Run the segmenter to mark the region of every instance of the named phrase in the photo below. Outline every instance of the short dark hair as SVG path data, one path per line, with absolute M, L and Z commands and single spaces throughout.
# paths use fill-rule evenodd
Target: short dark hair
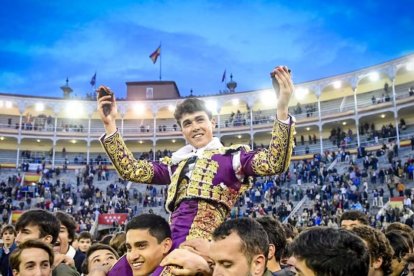
M 17 233 L 13 225 L 8 224 L 8 225 L 3 226 L 3 228 L 1 230 L 1 237 L 2 237 L 4 233 L 9 232 L 14 234 L 15 237 L 17 234 Z
M 399 261 L 403 258 L 408 254 L 410 253 L 410 248 L 409 243 L 407 239 L 403 234 L 404 232 L 396 230 L 392 230 L 394 231 L 390 231 L 385 234 L 394 251 L 394 253 L 393 258 L 397 258 Z
M 16 231 L 20 231 L 23 228 L 27 226 L 38 226 L 40 233 L 40 239 L 48 235 L 52 235 L 52 239 L 51 243 L 54 244 L 57 240 L 59 234 L 60 228 L 60 223 L 58 219 L 50 212 L 45 210 L 39 209 L 35 209 L 33 210 L 29 210 L 24 212 L 18 219 L 16 225 Z
M 158 215 L 154 214 L 142 214 L 132 218 L 127 224 L 125 230 L 126 234 L 129 230 L 144 229 L 148 229 L 150 235 L 156 238 L 159 244 L 160 243 L 167 238 L 171 238 L 171 230 L 169 225 L 167 221 L 162 217 Z
M 92 235 L 87 231 L 83 231 L 78 235 L 77 239 L 78 241 L 82 239 L 88 239 L 92 241 Z
M 180 121 L 183 115 L 187 113 L 190 114 L 200 111 L 205 111 L 209 119 L 212 119 L 212 112 L 207 108 L 205 103 L 204 101 L 197 98 L 188 98 L 181 103 L 177 105 L 176 109 L 174 113 L 174 116 L 177 122 L 180 126 L 181 128 L 181 124 Z
M 278 262 L 280 261 L 285 249 L 287 243 L 286 238 L 285 230 L 284 229 L 282 223 L 271 217 L 267 216 L 265 217 L 257 218 L 256 220 L 260 223 L 268 235 L 269 243 L 274 245 L 276 248 L 275 257 Z
M 232 233 L 236 233 L 240 238 L 242 242 L 241 245 L 241 251 L 246 257 L 249 263 L 252 261 L 254 255 L 260 254 L 264 254 L 267 261 L 267 259 L 269 248 L 269 241 L 268 236 L 266 232 L 260 223 L 253 219 L 249 218 L 239 218 L 225 221 L 218 227 L 214 231 L 212 237 L 215 241 L 224 239 Z
M 19 271 L 19 267 L 21 262 L 20 257 L 24 249 L 35 248 L 37 248 L 42 249 L 48 253 L 50 266 L 52 267 L 54 260 L 54 256 L 52 248 L 47 244 L 39 240 L 28 240 L 23 243 L 19 245 L 19 247 L 14 250 L 11 254 L 9 258 L 9 260 L 10 266 L 12 270 L 14 269 L 18 271 Z
M 365 225 L 368 225 L 369 223 L 367 216 L 362 212 L 354 210 L 350 210 L 343 213 L 340 219 L 340 224 L 341 224 L 343 220 L 351 220 L 355 221 L 356 220 L 360 222 Z
M 70 215 L 60 211 L 55 212 L 55 216 L 59 219 L 60 223 L 66 227 L 68 232 L 68 236 L 72 243 L 75 239 L 75 233 L 77 226 L 75 221 L 73 217 Z
M 350 232 L 344 229 L 336 229 L 325 227 L 312 227 L 300 233 L 290 245 L 290 251 L 294 257 L 305 262 L 307 266 L 318 276 L 345 276 L 349 275 L 358 276 L 367 276 L 370 264 L 370 258 L 368 249 L 361 238 Z
M 96 243 L 90 247 L 86 253 L 85 258 L 82 264 L 82 271 L 85 275 L 89 273 L 88 268 L 89 262 L 89 258 L 92 254 L 94 252 L 100 250 L 107 250 L 113 253 L 117 259 L 119 259 L 119 255 L 117 253 L 115 249 L 108 245 L 99 243 Z
M 381 268 L 385 275 L 389 275 L 392 273 L 392 269 L 391 264 L 394 251 L 384 233 L 380 231 L 369 226 L 363 225 L 354 226 L 350 231 L 354 233 L 367 242 L 371 258 L 371 263 L 379 258 L 382 258 Z

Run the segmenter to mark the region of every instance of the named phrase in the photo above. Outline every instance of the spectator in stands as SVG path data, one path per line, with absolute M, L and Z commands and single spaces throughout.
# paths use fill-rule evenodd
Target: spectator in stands
M 80 233 L 77 239 L 78 241 L 78 250 L 82 253 L 86 254 L 89 248 L 91 247 L 92 243 L 92 236 L 89 232 L 85 231 L 84 231 Z
M 369 276 L 375 276 L 390 275 L 392 271 L 391 263 L 392 259 L 394 253 L 392 248 L 384 233 L 380 231 L 369 226 L 362 225 L 351 228 L 351 231 L 357 235 L 365 241 L 368 247 L 370 255 L 370 269 Z
M 5 225 L 1 230 L 1 237 L 3 242 L 3 246 L 0 249 L 0 275 L 12 275 L 12 271 L 9 265 L 9 257 L 12 252 L 16 249 L 16 245 L 14 241 L 16 236 L 16 232 L 14 226 L 10 225 Z
M 171 159 L 165 159 L 160 163 L 136 160 L 126 147 L 118 131 L 115 123 L 117 112 L 115 100 L 110 96 L 103 96 L 98 99 L 98 111 L 105 128 L 105 133 L 100 140 L 118 172 L 123 178 L 140 183 L 169 184 L 166 207 L 171 213 L 172 234 L 175 248 L 196 233 L 190 229 L 197 229 L 197 236 L 210 239 L 213 231 L 229 214 L 231 209 L 241 194 L 248 189 L 250 176 L 265 176 L 281 173 L 288 168 L 293 144 L 293 120 L 288 114 L 288 106 L 293 89 L 293 84 L 287 67 L 277 67 L 271 73 L 279 84 L 276 120 L 274 124 L 271 141 L 268 150 L 250 151 L 249 146 L 239 145 L 224 147 L 218 139 L 213 137 L 213 131 L 215 123 L 211 113 L 203 101 L 196 98 L 189 98 L 176 107 L 175 118 L 189 144 L 175 152 Z M 103 105 L 111 105 L 110 113 L 105 115 Z M 184 193 L 177 193 L 178 187 L 184 187 Z M 208 220 L 204 217 L 213 217 L 216 219 Z M 284 141 L 282 146 L 276 141 Z
M 88 250 L 86 254 L 85 260 L 82 265 L 82 271 L 85 275 L 92 276 L 105 276 L 117 261 L 119 257 L 116 251 L 110 246 L 98 243 L 91 246 Z
M 39 240 L 29 240 L 19 245 L 21 246 L 13 252 L 10 257 L 10 265 L 12 269 L 14 276 L 48 276 L 52 275 L 52 266 L 54 262 L 54 257 L 53 252 L 49 245 Z M 65 275 L 63 274 L 56 274 L 59 275 Z
M 347 211 L 343 213 L 341 217 L 340 222 L 341 227 L 349 230 L 358 225 L 369 225 L 369 221 L 367 217 L 364 213 L 354 210 L 350 210 L 352 211 Z
M 110 276 L 125 275 L 123 276 L 142 275 L 149 275 L 154 272 L 154 275 L 158 275 L 162 271 L 162 267 L 158 267 L 161 261 L 169 252 L 172 247 L 171 232 L 168 222 L 160 216 L 153 214 L 143 214 L 133 218 L 126 224 L 126 242 L 127 254 L 119 259 L 117 263 L 111 269 L 108 274 Z
M 368 249 L 362 239 L 346 230 L 342 229 L 336 229 L 321 227 L 313 227 L 304 231 L 294 240 L 290 246 L 290 252 L 292 255 L 287 262 L 294 267 L 299 275 L 313 276 L 320 275 L 341 275 L 364 276 L 368 275 L 370 258 Z
M 254 220 L 249 218 L 240 218 L 226 221 L 213 231 L 213 239 L 210 246 L 209 256 L 214 263 L 214 268 L 213 275 L 267 275 L 273 275 L 270 271 L 266 269 L 267 258 L 269 250 L 269 241 L 266 233 L 261 224 Z
M 290 275 L 286 273 L 292 272 L 290 270 L 284 269 L 280 266 L 280 262 L 285 250 L 287 244 L 285 232 L 284 228 L 280 222 L 270 217 L 264 217 L 256 219 L 262 226 L 268 235 L 269 241 L 269 253 L 267 259 L 268 259 L 267 264 L 267 269 L 273 273 L 273 276 Z
M 60 229 L 57 242 L 55 244 L 54 250 L 56 255 L 62 254 L 69 258 L 73 259 L 76 268 L 79 273 L 82 273 L 82 264 L 85 258 L 85 254 L 80 251 L 75 250 L 71 245 L 72 241 L 75 239 L 76 223 L 71 215 L 59 211 L 55 213 L 56 218 L 60 221 Z
M 18 219 L 16 223 L 16 229 L 17 233 L 15 241 L 18 247 L 27 240 L 38 240 L 50 245 L 54 245 L 59 237 L 60 225 L 60 221 L 51 213 L 47 211 L 34 209 L 36 210 L 29 210 L 23 213 Z M 60 256 L 55 259 L 53 265 L 54 269 L 53 270 L 54 275 L 69 275 L 78 276 L 80 275 L 76 270 L 73 260 L 64 256 Z

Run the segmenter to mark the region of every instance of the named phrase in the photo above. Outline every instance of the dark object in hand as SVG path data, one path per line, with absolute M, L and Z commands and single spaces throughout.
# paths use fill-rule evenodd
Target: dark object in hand
M 274 72 L 270 73 L 272 81 L 272 84 L 275 91 L 278 97 L 280 91 L 280 87 L 278 82 L 276 78 L 274 73 L 272 73 Z M 288 72 L 290 75 L 291 71 L 291 70 L 285 67 L 284 66 L 284 70 Z
M 98 91 L 98 98 L 100 98 L 104 96 L 110 95 L 111 97 L 111 102 L 113 102 L 113 98 L 114 94 L 108 87 L 101 86 Z M 112 104 L 104 104 L 103 107 L 103 112 L 105 116 L 108 116 L 110 114 L 112 106 Z

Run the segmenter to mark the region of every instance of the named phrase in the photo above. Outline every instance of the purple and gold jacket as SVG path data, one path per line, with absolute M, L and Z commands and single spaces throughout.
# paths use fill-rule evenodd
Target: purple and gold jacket
M 173 250 L 186 240 L 197 238 L 211 239 L 211 235 L 215 228 L 223 222 L 240 195 L 250 187 L 252 177 L 274 175 L 286 171 L 289 165 L 293 147 L 294 120 L 291 116 L 289 125 L 276 120 L 273 126 L 271 140 L 268 148 L 252 152 L 247 145 L 236 145 L 209 150 L 205 150 L 202 155 L 193 160 L 191 177 L 185 177 L 188 170 L 189 159 L 185 159 L 174 165 L 170 160 L 165 160 L 161 163 L 135 159 L 118 132 L 108 137 L 103 135 L 100 140 L 106 152 L 120 176 L 127 180 L 139 183 L 156 184 L 168 184 L 166 207 L 171 213 L 170 219 L 173 243 Z

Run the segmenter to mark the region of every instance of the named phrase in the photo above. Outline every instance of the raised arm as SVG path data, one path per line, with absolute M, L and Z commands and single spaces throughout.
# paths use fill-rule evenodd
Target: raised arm
M 117 107 L 115 97 L 111 91 L 105 87 L 99 87 L 98 92 L 102 88 L 109 90 L 112 94 L 108 93 L 108 95 L 103 96 L 98 94 L 97 109 L 105 128 L 105 134 L 101 136 L 100 141 L 109 158 L 120 176 L 124 179 L 139 183 L 164 184 L 169 184 L 170 180 L 169 170 L 167 165 L 143 160 L 136 160 L 130 150 L 126 146 L 120 134 L 118 133 L 116 125 Z
M 240 157 L 241 165 L 241 174 L 248 176 L 261 176 L 280 174 L 288 169 L 292 153 L 293 147 L 294 125 L 295 125 L 294 118 L 288 115 L 288 107 L 291 96 L 294 90 L 294 86 L 291 78 L 290 71 L 286 66 L 278 66 L 271 73 L 273 81 L 273 86 L 278 99 L 277 104 L 277 112 L 272 131 L 272 137 L 268 148 L 258 151 L 242 152 Z

